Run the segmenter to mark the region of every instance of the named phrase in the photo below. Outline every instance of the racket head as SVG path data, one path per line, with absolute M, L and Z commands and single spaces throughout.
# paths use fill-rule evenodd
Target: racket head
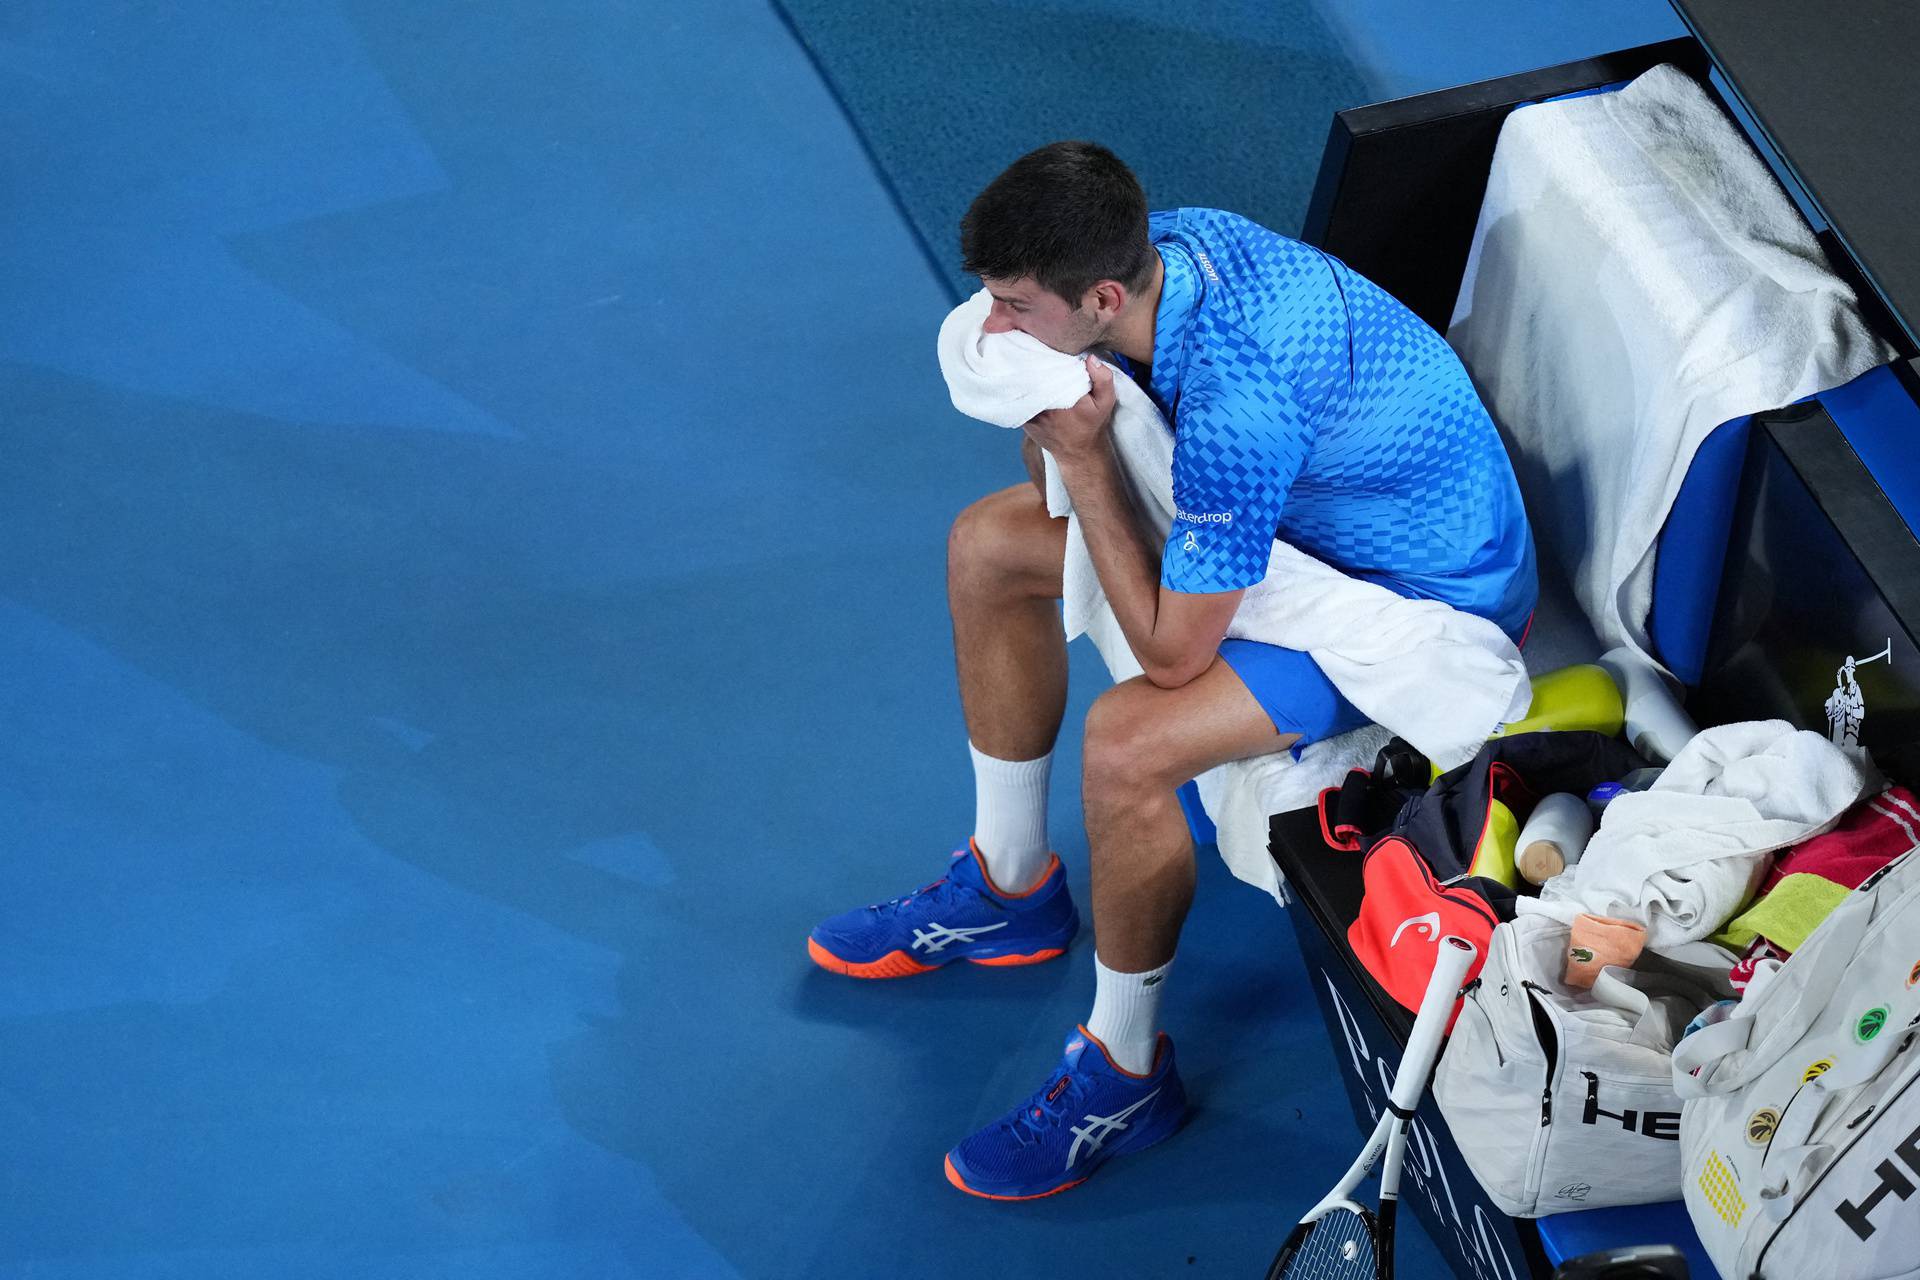
M 1390 1272 L 1381 1269 L 1391 1255 L 1382 1249 L 1381 1224 L 1372 1212 L 1351 1201 L 1341 1201 L 1329 1206 L 1315 1218 L 1298 1224 L 1283 1244 L 1267 1274 L 1267 1280 L 1390 1280 Z

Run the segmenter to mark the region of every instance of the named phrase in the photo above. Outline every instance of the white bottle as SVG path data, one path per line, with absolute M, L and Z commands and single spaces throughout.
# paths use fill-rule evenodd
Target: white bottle
M 1699 730 L 1681 706 L 1664 674 L 1647 659 L 1624 645 L 1609 651 L 1596 660 L 1619 687 L 1624 705 L 1624 735 L 1632 746 L 1651 761 L 1663 764 L 1671 761 Z
M 1593 833 L 1593 819 L 1585 799 L 1571 793 L 1560 792 L 1548 795 L 1539 802 L 1521 831 L 1517 843 L 1516 866 L 1521 876 L 1532 884 L 1541 885 L 1578 861 Z

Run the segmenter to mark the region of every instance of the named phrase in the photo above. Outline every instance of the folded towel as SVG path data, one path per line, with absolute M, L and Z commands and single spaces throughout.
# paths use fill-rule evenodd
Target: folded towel
M 1322 786 L 1333 785 L 1349 767 L 1368 761 L 1389 733 L 1397 734 L 1446 767 L 1467 761 L 1496 727 L 1525 713 L 1532 694 L 1520 653 L 1496 624 L 1435 601 L 1408 599 L 1374 583 L 1356 580 L 1283 542 L 1275 542 L 1265 579 L 1248 590 L 1227 635 L 1307 652 L 1342 694 L 1386 731 L 1370 728 L 1307 747 L 1296 764 L 1307 766 L 1307 777 L 1282 778 L 1296 763 L 1286 754 L 1221 766 L 1219 780 L 1201 779 L 1201 799 L 1216 822 L 1222 854 L 1235 874 L 1282 897 L 1278 875 L 1267 848 L 1267 817 L 1311 802 Z M 961 412 L 1002 427 L 1019 426 L 1046 409 L 1068 407 L 1086 393 L 1090 384 L 1082 362 L 1019 332 L 991 335 L 981 332 L 992 302 L 984 290 L 954 309 L 942 326 L 937 350 L 953 403 Z M 1126 376 L 1116 376 L 1113 440 L 1137 506 L 1163 540 L 1174 517 L 1171 471 L 1174 434 L 1145 392 Z M 1089 633 L 1117 681 L 1142 673 L 1102 591 L 1059 472 L 1049 456 L 1046 475 L 1049 513 L 1069 520 L 1063 579 L 1063 620 L 1069 639 Z
M 1647 949 L 1687 964 L 1727 969 L 1734 955 L 1706 941 L 1745 905 L 1768 871 L 1773 852 L 1827 829 L 1861 798 L 1885 785 L 1870 768 L 1820 735 L 1778 720 L 1736 723 L 1708 728 L 1691 740 L 1648 791 L 1620 794 L 1607 805 L 1600 825 L 1579 862 L 1544 886 L 1538 899 L 1520 899 L 1518 911 L 1552 915 L 1570 924 L 1581 913 L 1632 920 L 1647 929 Z
M 1757 896 L 1751 904 L 1711 938 L 1713 942 L 1739 952 L 1761 938 L 1788 955 L 1799 949 L 1831 912 L 1846 900 L 1852 890 L 1816 874 L 1793 872 Z
M 1501 132 L 1449 336 L 1506 437 L 1542 543 L 1557 555 L 1604 645 L 1646 650 L 1655 541 L 1700 442 L 1720 424 L 1839 385 L 1894 356 L 1860 321 L 1851 291 L 1831 273 L 1814 237 L 1748 143 L 1691 78 L 1662 65 L 1620 90 L 1513 111 Z
M 1752 904 L 1712 939 L 1739 952 L 1761 937 L 1784 954 L 1791 954 L 1855 887 L 1920 842 L 1920 803 L 1905 787 L 1895 786 L 1854 806 L 1833 828 L 1796 845 L 1777 859 Z

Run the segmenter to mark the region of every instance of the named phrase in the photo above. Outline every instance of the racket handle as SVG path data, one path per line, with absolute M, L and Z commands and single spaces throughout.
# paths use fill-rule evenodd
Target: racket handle
M 1406 1048 L 1396 1074 L 1390 1097 L 1394 1106 L 1402 1111 L 1413 1111 L 1424 1092 L 1458 993 L 1477 952 L 1473 944 L 1457 936 L 1449 935 L 1440 939 L 1436 952 L 1436 963 L 1420 1005 Z

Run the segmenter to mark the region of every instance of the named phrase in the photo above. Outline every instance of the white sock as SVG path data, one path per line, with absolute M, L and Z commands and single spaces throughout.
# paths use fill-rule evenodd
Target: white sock
M 1007 894 L 1018 894 L 1036 885 L 1049 866 L 1051 857 L 1047 835 L 1047 800 L 1052 754 L 1028 761 L 1005 761 L 983 754 L 969 743 L 976 780 L 976 817 L 974 837 L 994 886 Z
M 1107 968 L 1096 955 L 1096 992 L 1093 1011 L 1086 1024 L 1086 1030 L 1105 1045 L 1113 1062 L 1123 1070 L 1142 1075 L 1151 1071 L 1157 1045 L 1160 1001 L 1171 962 L 1143 973 L 1122 973 Z

